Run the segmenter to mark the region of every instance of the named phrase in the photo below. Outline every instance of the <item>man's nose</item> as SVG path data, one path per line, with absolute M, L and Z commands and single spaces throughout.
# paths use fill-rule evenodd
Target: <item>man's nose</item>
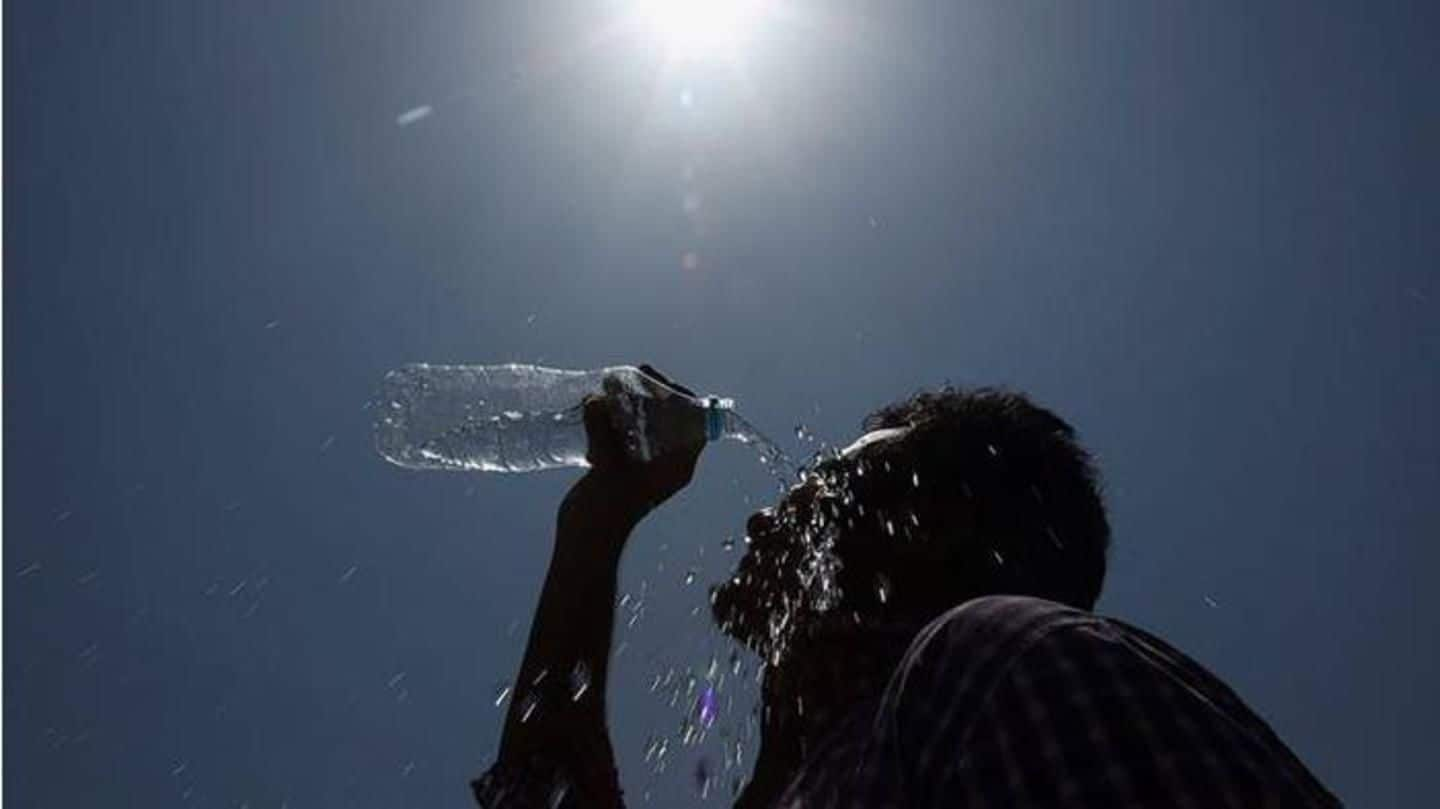
M 774 509 L 767 508 L 756 512 L 747 519 L 746 526 L 746 533 L 753 540 L 762 538 L 772 533 L 774 526 Z

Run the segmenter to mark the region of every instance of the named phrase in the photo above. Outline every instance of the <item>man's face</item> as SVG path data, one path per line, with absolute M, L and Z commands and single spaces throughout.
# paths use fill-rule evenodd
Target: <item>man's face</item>
M 897 543 L 913 529 L 914 515 L 902 508 L 888 514 L 874 503 L 903 503 L 914 476 L 877 459 L 888 443 L 902 438 L 905 428 L 869 432 L 833 459 L 817 466 L 801 485 L 793 487 L 775 506 L 753 514 L 746 523 L 746 551 L 731 579 L 713 589 L 712 612 L 721 629 L 776 663 L 794 632 L 832 613 L 845 619 L 857 609 L 887 600 L 885 571 L 896 555 Z

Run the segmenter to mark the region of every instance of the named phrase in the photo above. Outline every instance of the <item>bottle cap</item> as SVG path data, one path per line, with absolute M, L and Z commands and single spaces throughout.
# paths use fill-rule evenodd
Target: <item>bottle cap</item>
M 705 398 L 706 412 L 706 427 L 707 441 L 715 441 L 724 435 L 726 411 L 733 409 L 733 400 L 726 398 L 711 396 Z

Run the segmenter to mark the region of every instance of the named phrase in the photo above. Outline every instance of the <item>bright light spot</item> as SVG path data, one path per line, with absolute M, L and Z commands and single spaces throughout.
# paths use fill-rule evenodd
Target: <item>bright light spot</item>
M 740 45 L 753 31 L 755 25 L 764 15 L 770 3 L 766 0 L 633 0 L 634 16 L 668 51 L 671 58 L 686 59 L 710 59 L 734 57 Z

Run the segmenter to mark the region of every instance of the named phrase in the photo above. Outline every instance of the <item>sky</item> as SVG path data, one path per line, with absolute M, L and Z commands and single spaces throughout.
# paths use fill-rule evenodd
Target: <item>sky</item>
M 871 408 L 945 382 L 1023 389 L 1070 420 L 1100 459 L 1116 534 L 1102 611 L 1156 632 L 1222 676 L 1349 806 L 1416 807 L 1428 799 L 1440 712 L 1440 597 L 1429 580 L 1440 565 L 1440 316 L 1440 107 L 1436 9 L 1423 2 L 1088 3 L 793 0 L 767 15 L 723 58 L 681 59 L 652 35 L 624 27 L 625 0 L 390 3 L 181 0 L 131 3 L 7 2 L 4 23 L 4 792 L 12 806 L 459 807 L 493 754 L 503 715 L 494 698 L 515 670 L 548 557 L 555 509 L 575 471 L 515 476 L 407 472 L 382 462 L 371 448 L 369 402 L 386 370 L 407 362 L 532 362 L 578 370 L 646 361 L 694 388 L 734 397 L 743 415 L 791 449 L 809 452 L 796 427 L 843 446 Z M 674 732 L 678 714 L 647 688 L 654 675 L 700 665 L 720 645 L 697 608 L 734 560 L 721 545 L 774 490 L 752 452 L 726 443 L 708 448 L 693 485 L 639 528 L 620 585 L 645 605 L 623 611 L 609 699 L 617 756 L 631 805 L 700 805 L 684 749 L 662 773 L 643 760 L 647 739 Z

